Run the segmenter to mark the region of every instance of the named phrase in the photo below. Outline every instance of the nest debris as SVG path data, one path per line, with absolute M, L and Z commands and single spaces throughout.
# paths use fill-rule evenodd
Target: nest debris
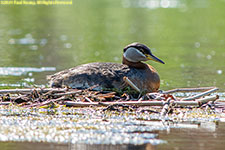
M 125 93 L 110 91 L 95 91 L 91 89 L 87 89 L 83 90 L 66 88 L 44 88 L 22 89 L 14 89 L 0 90 L 0 105 L 17 105 L 23 107 L 29 108 L 34 107 L 41 107 L 46 106 L 49 108 L 54 108 L 55 105 L 64 105 L 68 107 L 88 107 L 93 106 L 100 107 L 104 107 L 105 110 L 118 110 L 118 108 L 126 109 L 132 109 L 132 107 L 152 106 L 161 107 L 161 114 L 165 115 L 172 112 L 173 108 L 194 107 L 200 108 L 204 107 L 217 108 L 222 108 L 222 111 L 224 111 L 224 103 L 220 102 L 216 102 L 219 98 L 217 94 L 209 95 L 219 89 L 215 87 L 202 87 L 200 88 L 187 88 L 175 89 L 167 91 L 154 93 L 139 94 L 136 98 L 133 94 Z M 200 92 L 192 96 L 186 97 L 177 97 L 171 94 L 177 92 Z

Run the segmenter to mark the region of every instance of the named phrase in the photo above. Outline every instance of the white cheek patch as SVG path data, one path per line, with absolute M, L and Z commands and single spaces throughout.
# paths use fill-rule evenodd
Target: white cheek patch
M 137 62 L 146 60 L 146 56 L 138 50 L 136 48 L 132 47 L 130 47 L 130 49 L 129 47 L 123 55 L 127 60 L 133 62 Z

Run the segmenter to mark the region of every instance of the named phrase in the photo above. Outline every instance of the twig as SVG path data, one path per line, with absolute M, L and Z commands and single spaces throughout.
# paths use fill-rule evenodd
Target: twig
M 99 102 L 101 103 L 97 102 L 90 103 L 88 102 L 75 102 L 67 101 L 65 102 L 66 106 L 82 107 L 89 107 L 90 105 L 99 106 L 106 106 L 120 104 L 132 105 L 145 106 L 163 106 L 164 104 L 164 102 L 160 101 L 140 101 L 142 102 L 134 101 L 128 101 L 112 102 Z
M 165 106 L 163 105 L 167 102 L 163 101 L 160 101 L 154 100 L 152 101 L 129 101 L 111 102 L 100 102 L 102 103 L 95 102 L 89 103 L 91 102 L 75 102 L 67 101 L 64 103 L 68 106 L 81 107 L 87 107 L 91 105 L 98 106 L 105 106 L 119 104 L 131 105 L 142 106 Z M 199 99 L 196 101 L 173 101 L 173 104 L 179 106 L 201 106 L 201 105 L 210 101 L 214 101 L 219 98 L 218 95 L 213 95 L 215 96 L 210 96 L 200 99 Z
M 214 101 L 218 99 L 220 97 L 218 95 L 214 95 L 212 96 L 208 96 L 204 98 L 199 99 L 195 101 L 180 101 L 178 105 L 185 106 L 195 105 L 196 106 L 200 106 L 204 104 L 209 102 L 210 101 Z M 188 103 L 189 102 L 191 103 Z
M 64 89 L 58 88 L 46 88 L 44 89 L 38 88 L 36 89 L 8 89 L 0 90 L 0 94 L 7 93 L 15 94 L 16 93 L 30 93 L 35 90 L 39 92 L 45 92 L 43 93 L 51 91 L 56 92 L 64 92 L 68 89 L 66 88 L 62 88 Z
M 123 79 L 124 81 L 134 89 L 140 93 L 141 91 L 128 77 L 124 76 Z
M 212 96 L 208 96 L 204 98 L 199 99 L 196 101 L 198 101 L 200 106 L 205 103 L 208 103 L 210 101 L 214 101 L 220 98 L 219 97 L 218 95 L 214 95 Z
M 92 100 L 87 97 L 85 97 L 85 100 L 91 103 L 94 103 L 91 101 Z
M 200 91 L 204 91 L 216 88 L 217 87 L 200 87 L 198 88 L 182 88 L 174 89 L 162 92 L 164 93 L 162 94 L 168 94 L 178 92 L 192 92 L 196 91 L 196 92 Z
M 160 116 L 165 116 L 167 113 L 168 115 L 168 113 L 170 110 L 170 104 L 171 98 L 168 98 L 167 102 L 165 103 L 162 109 L 160 114 L 162 115 Z
M 0 102 L 0 105 L 7 105 L 12 104 L 12 102 Z
M 33 107 L 38 106 L 38 107 L 50 104 L 50 103 L 59 101 L 64 100 L 66 100 L 66 98 L 67 97 L 63 96 L 62 97 L 55 99 L 48 100 L 41 103 L 36 103 L 29 105 L 24 106 L 27 107 Z
M 218 88 L 214 88 L 209 90 L 208 90 L 204 92 L 190 97 L 184 98 L 181 99 L 183 100 L 187 100 L 185 101 L 192 100 L 193 100 L 201 97 L 209 94 L 218 90 Z
M 52 95 L 54 96 L 64 96 L 74 94 L 81 93 L 82 91 L 83 90 L 78 90 L 76 91 L 72 91 L 64 93 L 56 93 Z
M 137 100 L 139 101 L 139 102 L 143 100 L 144 98 L 144 96 L 143 96 Z

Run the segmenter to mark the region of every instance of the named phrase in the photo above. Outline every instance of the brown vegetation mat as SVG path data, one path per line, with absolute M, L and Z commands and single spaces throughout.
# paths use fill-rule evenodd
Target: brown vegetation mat
M 220 97 L 217 95 L 212 93 L 219 89 L 215 87 L 202 87 L 200 88 L 187 88 L 175 89 L 167 91 L 155 93 L 137 94 L 127 94 L 130 92 L 120 93 L 122 92 L 104 91 L 94 91 L 90 89 L 83 90 L 64 88 L 48 88 L 18 89 L 14 89 L 0 90 L 0 105 L 4 105 L 15 104 L 19 106 L 28 108 L 33 107 L 39 107 L 47 105 L 52 106 L 52 104 L 65 105 L 71 107 L 78 107 L 101 106 L 106 106 L 110 108 L 109 106 L 117 105 L 124 106 L 137 106 L 135 107 L 144 106 L 160 106 L 164 109 L 162 109 L 165 113 L 169 111 L 171 107 L 199 107 L 208 106 L 211 108 L 219 107 L 217 108 L 224 108 L 224 103 L 219 102 L 215 102 Z M 198 92 L 197 94 L 187 97 L 176 97 L 171 94 L 176 92 Z

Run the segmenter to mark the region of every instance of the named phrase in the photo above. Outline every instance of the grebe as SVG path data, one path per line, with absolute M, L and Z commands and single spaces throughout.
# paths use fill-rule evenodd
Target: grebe
M 122 64 L 114 63 L 100 63 L 100 62 L 84 64 L 70 69 L 64 70 L 47 77 L 49 81 L 51 87 L 55 87 L 57 88 L 64 87 L 68 87 L 81 89 L 85 89 L 96 85 L 96 90 L 100 90 L 106 88 L 116 88 L 121 89 L 125 88 L 123 78 L 128 77 L 141 91 L 150 92 L 155 92 L 159 90 L 160 84 L 160 79 L 158 74 L 156 70 L 152 66 L 142 62 L 143 61 L 152 60 L 164 64 L 164 62 L 152 54 L 149 48 L 143 44 L 137 43 L 132 43 L 125 47 L 123 51 L 123 57 Z

